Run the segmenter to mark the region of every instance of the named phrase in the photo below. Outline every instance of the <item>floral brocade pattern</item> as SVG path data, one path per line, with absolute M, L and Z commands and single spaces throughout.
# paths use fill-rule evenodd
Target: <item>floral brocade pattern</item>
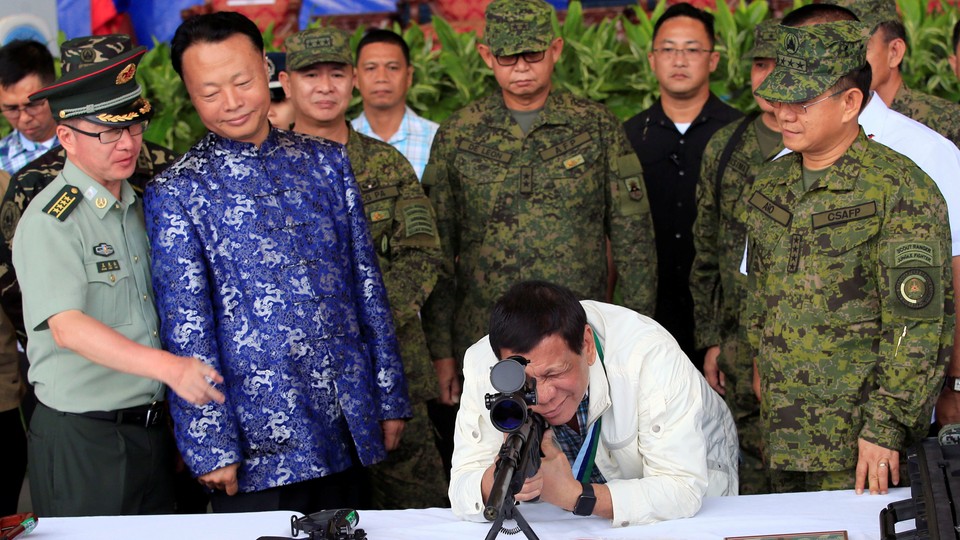
M 153 250 L 153 271 L 164 346 L 174 354 L 199 357 L 222 373 L 227 403 L 196 407 L 169 393 L 178 444 L 185 461 L 196 476 L 233 463 L 241 463 L 238 475 L 241 492 L 257 491 L 332 474 L 350 466 L 353 444 L 363 465 L 375 464 L 386 456 L 379 421 L 412 416 L 386 293 L 364 216 L 360 195 L 342 145 L 273 129 L 260 148 L 210 134 L 147 187 L 145 216 Z

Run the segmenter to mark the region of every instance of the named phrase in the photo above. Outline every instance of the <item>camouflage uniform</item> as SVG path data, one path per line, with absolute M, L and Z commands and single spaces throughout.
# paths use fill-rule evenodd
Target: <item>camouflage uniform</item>
M 952 341 L 953 319 L 949 233 L 946 204 L 932 180 L 907 158 L 867 139 L 861 129 L 855 140 L 809 189 L 804 187 L 801 155 L 793 153 L 763 168 L 743 198 L 738 218 L 746 224 L 749 238 L 749 268 L 747 310 L 748 335 L 760 374 L 765 457 L 772 470 L 825 473 L 823 488 L 853 487 L 858 456 L 858 438 L 902 453 L 909 433 L 920 419 L 929 420 L 931 396 L 939 390 Z M 861 24 L 841 21 L 800 28 L 780 28 L 777 67 L 755 93 L 771 102 L 802 102 L 824 93 L 842 76 L 865 63 Z M 837 481 L 846 470 L 847 484 Z
M 400 446 L 389 454 L 386 460 L 372 467 L 374 507 L 383 509 L 446 507 L 446 483 L 441 459 L 434 442 L 433 429 L 427 414 L 426 401 L 438 397 L 438 382 L 427 348 L 419 311 L 436 284 L 442 260 L 434 213 L 409 162 L 390 145 L 359 133 L 351 128 L 346 150 L 362 194 L 367 221 L 378 257 L 392 312 L 415 416 L 405 424 Z
M 441 280 L 423 315 L 433 357 L 461 357 L 467 348 L 486 333 L 489 308 L 517 280 L 540 279 L 566 285 L 583 298 L 605 300 L 607 285 L 606 237 L 610 238 L 624 304 L 638 312 L 652 314 L 656 287 L 656 258 L 650 211 L 638 159 L 631 149 L 619 122 L 604 106 L 555 89 L 526 136 L 508 111 L 499 92 L 475 102 L 443 122 L 437 134 L 423 178 L 438 214 L 438 223 L 447 261 L 456 261 L 456 280 Z
M 747 235 L 745 225 L 736 219 L 736 208 L 744 192 L 750 189 L 761 165 L 771 160 L 783 148 L 782 143 L 767 155 L 762 152 L 757 130 L 764 129 L 762 117 L 756 116 L 743 130 L 730 155 L 718 187 L 716 178 L 722 154 L 742 121 L 733 122 L 717 131 L 705 147 L 697 191 L 697 216 L 693 229 L 695 252 L 690 278 L 690 288 L 693 299 L 695 327 L 694 332 L 696 349 L 720 346 L 719 367 L 725 376 L 725 400 L 732 413 L 737 426 L 741 454 L 739 472 L 740 494 L 766 493 L 769 488 L 761 451 L 760 407 L 752 388 L 753 370 L 753 356 L 747 348 L 740 317 L 743 299 L 746 294 L 746 278 L 739 270 Z M 748 58 L 775 58 L 775 20 L 767 20 L 756 28 L 754 46 Z
M 744 192 L 749 190 L 759 169 L 781 150 L 782 145 L 770 155 L 762 155 L 757 139 L 757 129 L 762 120 L 759 116 L 749 123 L 732 154 L 721 181 L 718 206 L 715 180 L 719 158 L 739 121 L 724 127 L 713 136 L 705 149 L 697 195 L 697 217 L 693 232 L 696 253 L 690 277 L 690 287 L 694 302 L 695 336 L 697 349 L 719 345 L 721 350 L 718 362 L 726 381 L 724 398 L 736 421 L 741 446 L 740 494 L 764 493 L 768 490 L 761 454 L 760 407 L 752 388 L 753 358 L 746 345 L 740 322 L 740 313 L 746 292 L 746 278 L 739 270 L 747 235 L 744 223 L 738 220 L 735 212 Z
M 911 118 L 931 128 L 960 147 L 960 105 L 939 97 L 912 90 L 902 84 L 890 105 L 891 109 Z
M 603 300 L 607 298 L 607 243 L 609 238 L 624 304 L 639 312 L 653 314 L 656 292 L 656 257 L 652 222 L 639 159 L 631 149 L 619 121 L 604 106 L 553 88 L 526 133 L 505 104 L 503 90 L 478 100 L 451 116 L 438 130 L 422 180 L 436 209 L 445 260 L 456 269 L 452 279 L 441 279 L 424 309 L 424 325 L 433 358 L 462 358 L 466 349 L 487 332 L 489 308 L 515 281 L 540 279 L 562 284 L 581 297 Z M 497 57 L 548 50 L 555 37 L 552 24 L 553 8 L 542 0 L 496 0 L 487 7 L 485 37 L 489 53 Z

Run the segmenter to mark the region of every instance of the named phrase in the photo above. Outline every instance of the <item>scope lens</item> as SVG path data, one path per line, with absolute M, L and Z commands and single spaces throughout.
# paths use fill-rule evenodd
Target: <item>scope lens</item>
M 507 397 L 496 402 L 491 409 L 490 414 L 491 421 L 498 430 L 502 432 L 511 432 L 515 431 L 521 427 L 526 419 L 527 411 L 526 403 L 518 402 L 515 398 Z

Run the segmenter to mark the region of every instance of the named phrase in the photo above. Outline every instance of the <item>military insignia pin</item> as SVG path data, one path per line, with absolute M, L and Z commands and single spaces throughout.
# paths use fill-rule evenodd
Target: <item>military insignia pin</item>
M 135 77 L 136 71 L 136 65 L 132 63 L 125 66 L 117 76 L 116 80 L 116 84 L 119 85 L 125 84 L 131 81 Z
M 107 207 L 108 203 L 107 199 L 104 197 L 99 197 L 95 199 L 95 205 L 98 209 L 102 209 Z
M 101 242 L 101 243 L 93 247 L 93 251 L 95 255 L 106 257 L 113 255 L 115 252 L 114 248 L 110 245 L 106 243 Z

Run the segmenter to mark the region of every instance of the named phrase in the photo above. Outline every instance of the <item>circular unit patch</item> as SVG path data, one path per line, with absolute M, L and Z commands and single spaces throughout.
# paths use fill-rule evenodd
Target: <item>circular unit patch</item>
M 903 272 L 897 280 L 895 287 L 897 298 L 906 306 L 913 309 L 921 309 L 929 305 L 934 295 L 934 284 L 932 279 L 929 274 L 922 270 L 914 269 L 910 269 Z

